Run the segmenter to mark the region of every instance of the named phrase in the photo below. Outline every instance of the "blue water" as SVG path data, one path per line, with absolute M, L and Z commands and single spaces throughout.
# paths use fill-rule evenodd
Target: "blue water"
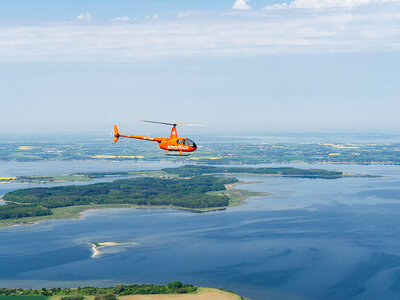
M 118 283 L 166 283 L 173 280 L 177 280 L 198 285 L 231 289 L 250 299 L 266 299 L 273 296 L 277 299 L 400 299 L 400 166 L 350 166 L 317 166 L 342 170 L 349 173 L 380 174 L 385 177 L 373 178 L 349 178 L 333 180 L 247 176 L 238 176 L 240 180 L 252 182 L 238 187 L 257 191 L 272 192 L 274 196 L 253 197 L 245 205 L 222 211 L 201 214 L 169 209 L 112 209 L 87 211 L 82 220 L 63 220 L 49 221 L 29 226 L 16 226 L 0 229 L 0 286 L 17 287 L 54 287 L 63 286 L 110 285 Z M 104 248 L 104 253 L 99 258 L 93 258 L 89 243 L 97 241 L 136 242 L 137 244 Z

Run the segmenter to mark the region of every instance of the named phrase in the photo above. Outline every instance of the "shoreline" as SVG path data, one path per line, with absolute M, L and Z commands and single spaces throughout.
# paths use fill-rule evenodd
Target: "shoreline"
M 272 177 L 280 177 L 299 178 L 320 179 L 331 179 L 352 178 L 377 178 L 384 177 L 381 175 L 359 174 L 350 174 L 344 173 L 336 177 L 332 177 L 319 175 L 297 175 L 275 174 L 265 174 L 259 173 L 261 174 L 253 173 L 236 173 L 227 172 L 225 173 L 212 173 L 202 174 L 205 175 L 229 175 L 238 176 L 242 175 L 249 176 Z
M 120 293 L 113 293 L 121 300 L 153 300 L 157 299 L 164 300 L 174 299 L 191 300 L 209 300 L 213 299 L 230 300 L 242 300 L 247 299 L 234 292 L 235 291 L 207 287 L 195 286 L 191 284 L 183 284 L 179 281 L 174 281 L 173 284 L 179 283 L 185 291 L 184 293 L 178 291 L 178 288 L 174 287 L 166 293 L 157 290 L 157 287 L 163 287 L 170 289 L 170 283 L 165 285 L 149 284 L 121 284 L 117 286 L 127 287 L 144 286 L 149 288 L 156 287 L 156 293 L 144 293 L 136 288 L 130 293 L 121 295 Z M 57 289 L 48 287 L 39 289 L 39 287 L 33 289 L 17 287 L 13 288 L 3 288 L 3 292 L 0 296 L 11 297 L 25 298 L 36 297 L 42 297 L 50 299 L 59 299 L 63 297 L 70 297 L 73 295 L 78 294 L 78 289 L 80 289 L 80 293 L 84 298 L 86 300 L 94 299 L 93 290 L 97 293 L 105 294 L 112 292 L 115 286 L 97 287 L 86 286 L 82 288 L 76 287 L 66 287 L 55 293 L 52 291 Z M 17 288 L 23 295 L 19 296 L 9 295 L 14 292 Z
M 235 189 L 236 185 L 255 183 L 239 181 L 235 183 L 225 185 L 226 190 L 208 192 L 211 195 L 227 196 L 230 203 L 226 206 L 201 208 L 190 208 L 178 206 L 164 205 L 146 205 L 124 204 L 94 204 L 60 207 L 51 209 L 52 213 L 53 214 L 49 215 L 21 218 L 7 219 L 0 220 L 0 228 L 4 227 L 30 225 L 34 225 L 44 221 L 53 220 L 82 219 L 85 212 L 92 210 L 103 209 L 125 208 L 146 209 L 174 209 L 200 213 L 225 210 L 231 207 L 239 206 L 244 204 L 247 198 L 259 196 L 275 196 L 271 193 L 262 193 L 249 190 Z M 349 174 L 343 173 L 336 178 L 331 178 L 319 175 L 303 175 L 269 174 L 245 173 L 217 173 L 206 174 L 209 175 L 247 176 L 272 177 L 312 178 L 328 179 L 351 178 L 358 178 L 356 177 L 370 178 L 383 177 L 378 175 L 362 174 Z M 137 174 L 149 173 L 160 172 L 157 170 L 153 171 L 141 171 Z M 1 197 L 0 199 L 4 204 L 11 203 L 6 201 Z M 72 177 L 76 174 L 65 175 L 65 174 L 61 176 Z M 158 173 L 155 177 L 161 177 Z
M 87 173 L 56 174 L 40 175 L 35 175 L 7 177 L 10 179 L 0 180 L 0 184 L 8 184 L 12 183 L 25 184 L 40 184 L 57 183 L 90 182 L 97 178 L 88 176 L 91 172 Z M 202 175 L 234 175 L 261 176 L 284 177 L 299 177 L 314 178 L 331 179 L 330 176 L 317 175 L 303 175 L 275 174 L 241 173 L 231 172 L 221 173 L 215 172 L 217 173 L 208 173 Z M 152 173 L 163 171 L 161 170 L 135 170 L 133 171 L 121 171 L 128 173 L 125 175 L 117 175 L 105 173 L 102 177 L 107 178 L 114 177 L 118 179 L 118 177 L 130 177 L 139 175 L 152 176 Z M 322 163 L 318 162 L 316 163 L 304 162 L 305 164 L 318 166 L 329 165 L 352 165 L 359 166 L 380 165 L 399 166 L 400 164 L 382 164 L 378 163 L 364 164 L 359 164 L 339 162 L 326 162 Z M 383 177 L 379 175 L 363 174 L 350 174 L 342 172 L 343 173 L 334 179 L 350 177 Z M 298 164 L 291 162 L 289 163 L 272 163 L 286 166 Z M 250 164 L 250 168 L 257 168 L 257 164 Z M 220 167 L 223 165 L 212 165 L 212 167 Z M 162 161 L 148 161 L 149 163 L 160 162 Z M 197 166 L 203 166 L 203 164 L 194 164 Z M 233 163 L 230 167 L 237 167 Z M 122 162 L 120 161 L 110 161 L 113 162 Z M 270 168 L 275 168 L 275 166 L 271 166 Z M 292 167 L 297 169 L 297 166 Z M 161 175 L 156 175 L 157 177 Z
M 244 184 L 253 183 L 255 182 L 244 182 L 240 181 L 232 184 L 226 185 L 226 190 L 216 191 L 214 193 L 221 193 L 225 195 L 229 198 L 229 205 L 220 207 L 198 208 L 189 208 L 173 206 L 154 206 L 127 204 L 98 204 L 63 207 L 52 209 L 53 213 L 52 215 L 12 219 L 8 219 L 0 220 L 0 229 L 16 226 L 22 226 L 35 225 L 45 221 L 58 220 L 71 220 L 76 219 L 80 220 L 84 219 L 84 215 L 87 211 L 103 209 L 118 209 L 122 208 L 141 209 L 171 209 L 187 211 L 195 213 L 202 213 L 225 210 L 229 208 L 239 206 L 245 203 L 245 200 L 252 197 L 263 196 L 272 196 L 273 194 L 269 193 L 255 192 L 248 190 L 235 189 L 234 186 Z

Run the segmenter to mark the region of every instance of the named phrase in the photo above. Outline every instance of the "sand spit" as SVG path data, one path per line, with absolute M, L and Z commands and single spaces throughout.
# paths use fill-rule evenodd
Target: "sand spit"
M 175 299 L 188 300 L 238 300 L 242 299 L 240 296 L 232 293 L 216 289 L 210 288 L 201 288 L 200 286 L 198 293 L 194 294 L 180 294 L 158 295 L 137 295 L 123 296 L 117 297 L 121 300 L 171 300 Z
M 92 257 L 93 258 L 100 256 L 102 252 L 101 252 L 100 248 L 108 247 L 112 246 L 129 245 L 138 244 L 135 242 L 126 242 L 122 243 L 118 242 L 100 242 L 98 243 L 88 243 L 91 245 L 92 249 L 93 252 Z

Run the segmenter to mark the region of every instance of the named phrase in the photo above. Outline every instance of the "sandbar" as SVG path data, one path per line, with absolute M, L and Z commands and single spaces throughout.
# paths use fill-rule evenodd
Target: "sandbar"
M 98 249 L 100 248 L 114 246 L 125 245 L 129 245 L 138 244 L 135 242 L 122 242 L 124 243 L 118 242 L 100 242 L 96 243 L 88 243 L 91 245 L 93 253 L 92 256 L 92 258 L 99 256 L 102 252 Z

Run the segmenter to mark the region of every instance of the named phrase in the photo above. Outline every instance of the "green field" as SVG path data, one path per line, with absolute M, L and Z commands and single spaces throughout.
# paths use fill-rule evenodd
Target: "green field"
M 224 191 L 214 191 L 208 192 L 208 194 L 213 195 L 224 195 L 228 197 L 229 199 L 229 206 L 227 207 L 232 207 L 239 206 L 245 203 L 245 200 L 248 198 L 258 196 L 271 196 L 274 194 L 270 193 L 256 192 L 245 190 L 240 189 L 236 189 L 233 187 L 239 184 L 244 184 L 247 182 L 239 182 L 234 184 L 228 185 L 226 190 Z

